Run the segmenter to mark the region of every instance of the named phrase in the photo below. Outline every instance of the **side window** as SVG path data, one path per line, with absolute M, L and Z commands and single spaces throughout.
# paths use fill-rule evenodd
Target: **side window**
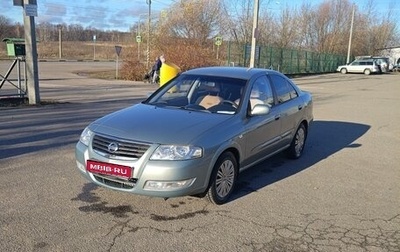
M 273 85 L 277 94 L 278 102 L 279 103 L 283 103 L 287 101 L 295 98 L 298 97 L 298 94 L 292 85 L 283 77 L 275 74 L 271 74 L 272 85 Z
M 250 99 L 251 106 L 252 108 L 257 104 L 265 104 L 271 106 L 273 106 L 274 102 L 273 94 L 269 79 L 265 76 L 262 76 L 257 79 L 256 80 L 253 85 L 251 90 Z
M 288 83 L 290 91 L 290 95 L 291 99 L 297 98 L 298 96 L 298 94 L 295 88 L 289 83 Z

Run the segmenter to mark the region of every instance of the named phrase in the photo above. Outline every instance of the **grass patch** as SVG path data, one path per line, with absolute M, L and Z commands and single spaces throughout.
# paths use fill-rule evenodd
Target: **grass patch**
M 76 72 L 74 73 L 80 76 L 85 76 L 91 78 L 99 79 L 114 80 L 116 79 L 116 71 L 114 70 L 103 70 L 99 71 L 82 71 Z
M 112 80 L 116 79 L 116 71 L 114 70 L 106 70 L 108 71 L 103 71 L 89 72 L 88 75 L 91 78 L 105 79 Z

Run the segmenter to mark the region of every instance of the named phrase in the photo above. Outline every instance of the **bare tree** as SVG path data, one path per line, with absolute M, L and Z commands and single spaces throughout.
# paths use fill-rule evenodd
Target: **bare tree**
M 394 6 L 392 2 L 388 7 L 388 13 L 384 16 L 380 16 L 376 11 L 376 7 L 375 2 L 369 1 L 365 7 L 364 6 L 365 12 L 360 12 L 357 16 L 359 25 L 355 31 L 362 40 L 356 41 L 358 47 L 363 48 L 359 51 L 355 51 L 359 56 L 362 51 L 362 55 L 372 55 L 376 54 L 377 50 L 385 48 L 391 46 L 398 46 L 399 44 L 396 40 L 397 37 L 396 32 L 397 27 L 393 17 L 393 13 L 390 6 Z
M 345 54 L 347 52 L 347 48 L 351 24 L 352 6 L 348 0 L 338 0 L 334 1 L 325 1 L 313 8 L 310 4 L 303 4 L 300 8 L 300 12 L 298 16 L 299 24 L 299 39 L 297 44 L 298 48 L 303 48 L 309 50 L 320 52 L 329 53 Z
M 246 44 L 251 42 L 252 31 L 253 19 L 253 1 L 243 0 L 229 0 L 224 2 L 224 6 L 223 19 L 224 30 L 227 31 L 228 36 L 238 43 L 241 44 Z
M 188 0 L 184 1 L 182 0 L 176 3 L 172 6 L 171 10 L 163 24 L 162 30 L 164 34 L 174 37 L 185 38 L 191 40 L 195 39 L 204 44 L 206 41 L 219 33 L 219 17 L 221 13 L 221 9 L 219 1 L 207 0 Z
M 56 40 L 55 33 L 54 35 L 54 30 L 57 29 L 53 24 L 47 22 L 43 22 L 39 24 L 38 23 L 36 30 L 38 34 L 38 39 L 43 42 L 54 41 Z
M 16 23 L 13 27 L 13 31 L 12 33 L 14 37 L 19 38 L 23 38 L 24 36 L 24 25 L 20 23 Z
M 4 16 L 0 15 L 0 33 L 2 37 L 1 39 L 5 37 L 12 37 L 12 25 L 10 19 L 9 19 Z
M 300 27 L 300 23 L 298 22 L 299 18 L 295 9 L 291 9 L 287 7 L 281 10 L 281 12 L 276 22 L 274 37 L 275 42 L 274 44 L 278 47 L 282 48 L 295 47 L 298 39 Z
M 299 49 L 311 49 L 315 47 L 315 42 L 311 32 L 312 28 L 312 22 L 314 14 L 311 6 L 312 5 L 303 3 L 300 7 L 299 10 L 299 17 L 298 21 L 299 29 L 299 35 L 297 39 L 297 45 L 295 47 Z

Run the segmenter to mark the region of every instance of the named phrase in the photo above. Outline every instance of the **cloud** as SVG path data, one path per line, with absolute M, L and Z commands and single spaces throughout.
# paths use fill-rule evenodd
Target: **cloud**
M 52 4 L 47 3 L 44 7 L 45 11 L 44 12 L 45 15 L 54 16 L 62 16 L 60 17 L 67 15 L 67 9 L 66 5 L 62 4 Z
M 43 23 L 47 22 L 53 24 L 58 23 L 56 24 L 65 23 L 64 18 L 67 14 L 67 9 L 66 5 L 62 4 L 50 4 L 46 3 L 43 5 L 42 12 L 38 13 L 37 22 L 39 23 Z
M 39 23 L 47 22 L 54 24 L 65 24 L 69 25 L 78 24 L 84 27 L 92 27 L 98 29 L 113 30 L 128 31 L 138 21 L 139 17 L 142 19 L 147 18 L 148 8 L 149 7 L 145 0 L 83 0 L 78 1 L 64 0 L 38 0 L 38 16 L 35 20 Z M 12 5 L 12 0 L 0 0 L 0 8 L 2 11 L 1 15 L 8 17 L 13 22 L 23 22 L 23 14 L 22 7 Z M 171 4 L 171 0 L 153 0 L 151 6 L 152 16 L 158 15 L 161 9 L 165 9 Z

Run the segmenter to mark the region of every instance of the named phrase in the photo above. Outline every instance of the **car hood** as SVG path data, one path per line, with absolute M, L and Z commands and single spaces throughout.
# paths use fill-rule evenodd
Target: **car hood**
M 169 144 L 191 144 L 195 138 L 207 132 L 220 125 L 226 125 L 228 120 L 234 115 L 217 114 L 166 107 L 160 107 L 152 105 L 138 104 L 118 111 L 101 118 L 92 123 L 90 127 L 95 133 L 99 133 L 119 138 L 152 143 Z

